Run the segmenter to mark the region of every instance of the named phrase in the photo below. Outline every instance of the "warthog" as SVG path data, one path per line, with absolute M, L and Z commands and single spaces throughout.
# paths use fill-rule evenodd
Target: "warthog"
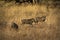
M 22 24 L 28 24 L 33 25 L 31 24 L 35 21 L 34 20 L 33 18 L 29 19 L 23 19 L 21 20 Z
M 34 22 L 36 23 L 40 22 L 44 22 L 46 20 L 46 16 L 41 16 L 43 17 L 36 17 Z
M 16 23 L 12 23 L 11 27 L 17 30 L 18 29 L 18 25 Z
M 32 25 L 33 21 L 34 23 L 43 22 L 46 20 L 46 16 L 41 16 L 43 17 L 39 17 L 28 19 L 23 19 L 21 20 L 22 24 L 28 24 Z

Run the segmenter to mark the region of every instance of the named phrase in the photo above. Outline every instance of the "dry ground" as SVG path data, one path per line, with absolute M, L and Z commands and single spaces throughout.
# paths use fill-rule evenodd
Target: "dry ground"
M 60 40 L 60 24 L 59 26 L 60 22 L 60 9 L 58 8 L 50 8 L 50 6 L 47 10 L 46 5 L 30 5 L 32 4 L 23 5 L 25 4 L 19 5 L 12 3 L 7 3 L 1 2 L 3 3 L 0 3 L 4 5 L 0 5 L 0 23 L 3 23 L 1 24 L 0 25 L 0 40 Z M 24 25 L 22 24 L 21 26 L 21 19 L 27 18 L 25 19 L 31 18 L 35 18 L 36 16 L 40 16 L 38 17 L 42 16 L 46 16 L 47 17 L 45 22 L 41 22 L 37 24 L 33 24 L 33 28 L 31 25 L 26 25 L 28 24 Z M 17 31 L 12 28 L 11 27 L 11 23 L 14 22 L 17 24 L 18 24 L 19 27 Z M 6 24 L 3 24 L 4 23 Z

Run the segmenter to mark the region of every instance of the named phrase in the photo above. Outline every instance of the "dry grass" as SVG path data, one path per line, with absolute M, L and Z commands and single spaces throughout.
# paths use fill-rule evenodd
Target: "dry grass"
M 58 29 L 60 25 L 59 24 L 60 22 L 59 21 L 60 16 L 59 16 L 60 14 L 59 13 L 60 13 L 60 11 L 59 11 L 60 9 L 56 8 L 53 9 L 52 8 L 48 8 L 48 11 L 46 7 L 46 5 L 31 5 L 32 4 L 24 5 L 23 3 L 22 5 L 17 5 L 17 4 L 15 4 L 14 3 L 12 4 L 12 3 L 6 3 L 6 4 L 2 5 L 3 7 L 0 7 L 0 13 L 1 15 L 0 15 L 0 18 L 1 20 L 0 21 L 1 21 L 3 22 L 6 21 L 7 23 L 6 27 L 2 27 L 3 29 L 0 30 L 0 40 L 60 40 L 60 38 L 59 38 L 60 36 L 58 34 L 60 33 L 60 30 Z M 35 18 L 36 16 L 39 16 L 40 17 L 40 16 L 46 16 L 47 18 L 46 18 L 46 21 L 42 23 L 41 21 L 39 24 L 33 24 L 33 27 L 31 25 L 28 25 L 26 24 L 26 25 L 21 25 L 21 19 L 25 19 L 25 18 L 28 19 L 28 18 Z M 19 26 L 18 31 L 17 31 L 11 28 L 11 24 L 13 22 L 17 23 L 18 25 Z M 59 30 L 58 32 L 57 30 Z M 59 33 L 57 34 L 57 33 Z M 57 11 L 58 10 L 58 11 Z M 59 26 L 58 25 L 59 25 Z M 57 36 L 58 35 L 58 36 Z M 58 36 L 59 36 L 59 37 Z

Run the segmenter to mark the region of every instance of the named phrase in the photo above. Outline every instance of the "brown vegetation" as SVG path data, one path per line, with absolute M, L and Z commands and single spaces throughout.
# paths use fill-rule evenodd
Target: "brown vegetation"
M 60 25 L 59 24 L 60 23 L 60 9 L 59 8 L 51 8 L 51 7 L 48 7 L 48 10 L 46 5 L 38 5 L 37 3 L 36 5 L 26 4 L 26 5 L 25 4 L 19 5 L 18 4 L 14 4 L 13 2 L 10 2 L 10 3 L 4 3 L 4 2 L 2 2 L 2 5 L 0 5 L 0 25 L 4 25 L 4 26 L 0 26 L 0 40 L 60 40 Z M 46 19 L 45 22 L 40 22 L 36 24 L 34 23 L 33 23 L 33 26 L 32 25 L 25 24 L 25 25 L 21 24 L 21 21 L 22 19 L 29 19 L 29 18 L 42 17 L 42 16 L 46 16 Z M 13 28 L 11 28 L 11 24 L 13 22 L 15 23 L 18 24 L 18 30 L 17 31 L 13 29 Z M 6 24 L 3 24 L 3 23 L 6 23 Z M 2 23 L 2 24 L 1 23 Z

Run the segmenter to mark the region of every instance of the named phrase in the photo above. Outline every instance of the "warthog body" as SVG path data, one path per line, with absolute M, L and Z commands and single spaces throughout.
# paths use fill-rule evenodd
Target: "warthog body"
M 22 22 L 22 24 L 28 24 L 32 25 L 32 24 L 34 21 L 33 17 L 32 19 L 25 19 L 21 20 Z

